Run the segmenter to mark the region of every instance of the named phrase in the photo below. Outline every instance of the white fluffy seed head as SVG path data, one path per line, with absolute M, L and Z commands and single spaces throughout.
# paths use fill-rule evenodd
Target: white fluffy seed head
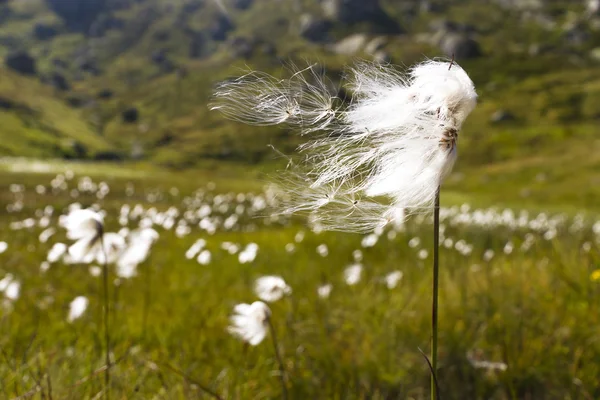
M 394 219 L 399 208 L 408 214 L 430 212 L 437 190 L 455 163 L 459 133 L 466 118 L 476 105 L 477 96 L 473 83 L 464 70 L 454 62 L 426 61 L 401 74 L 390 66 L 362 62 L 348 72 L 347 86 L 353 96 L 352 102 L 343 107 L 322 76 L 314 67 L 295 72 L 289 80 L 277 79 L 262 73 L 253 73 L 219 85 L 211 109 L 220 111 L 231 119 L 255 125 L 287 124 L 298 129 L 300 134 L 323 132 L 322 136 L 315 133 L 300 149 L 305 156 L 304 164 L 296 165 L 290 160 L 288 173 L 280 181 L 284 213 L 306 213 L 323 228 L 350 231 L 368 231 L 386 224 Z
M 286 283 L 284 279 L 278 276 L 264 276 L 257 279 L 255 282 L 254 290 L 257 296 L 262 300 L 268 302 L 276 302 L 286 295 L 291 294 L 292 290 L 290 286 Z
M 271 316 L 271 310 L 265 303 L 258 301 L 251 304 L 239 304 L 234 307 L 234 312 L 230 319 L 230 325 L 228 328 L 228 332 L 253 346 L 260 344 L 267 335 L 269 326 L 269 319 Z
M 89 301 L 85 296 L 78 296 L 70 303 L 69 308 L 69 312 L 67 318 L 67 322 L 72 322 L 77 319 L 81 317 L 88 307 Z

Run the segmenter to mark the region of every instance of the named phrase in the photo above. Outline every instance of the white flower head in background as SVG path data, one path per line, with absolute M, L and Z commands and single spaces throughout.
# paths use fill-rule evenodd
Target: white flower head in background
M 67 252 L 67 248 L 66 244 L 62 243 L 55 243 L 49 251 L 47 257 L 47 261 L 50 263 L 54 263 L 61 259 L 66 252 Z
M 291 294 L 292 290 L 290 286 L 287 285 L 283 278 L 276 276 L 263 276 L 255 281 L 254 291 L 261 300 L 268 302 L 274 302 L 279 300 L 286 295 Z
M 73 263 L 91 263 L 97 258 L 102 251 L 101 243 L 103 234 L 104 224 L 102 215 L 90 209 L 77 209 L 70 212 L 67 217 L 64 225 L 67 231 L 67 238 L 77 241 L 68 248 L 68 253 Z
M 318 296 L 322 299 L 328 299 L 330 295 L 333 288 L 332 284 L 323 284 L 317 288 L 317 292 Z
M 239 304 L 234 307 L 234 313 L 230 318 L 230 325 L 228 328 L 228 332 L 253 346 L 260 344 L 267 335 L 269 327 L 269 319 L 271 316 L 271 310 L 265 303 L 258 301 L 251 304 Z
M 69 308 L 69 312 L 67 318 L 67 322 L 72 322 L 77 319 L 81 317 L 88 307 L 89 301 L 85 296 L 78 296 L 70 303 Z
M 401 271 L 393 271 L 385 276 L 384 280 L 385 280 L 386 285 L 390 290 L 395 288 L 403 277 L 403 272 Z
M 402 74 L 390 66 L 371 63 L 360 63 L 350 70 L 345 85 L 353 96 L 348 105 L 337 96 L 316 66 L 295 72 L 290 79 L 278 79 L 262 73 L 252 72 L 242 77 L 221 83 L 216 90 L 211 108 L 234 120 L 259 126 L 286 124 L 298 129 L 300 134 L 311 134 L 309 141 L 300 147 L 306 158 L 300 167 L 290 160 L 288 176 L 281 179 L 283 213 L 305 212 L 321 226 L 331 230 L 354 231 L 369 231 L 391 222 L 399 224 L 397 210 L 402 209 L 406 213 L 427 213 L 432 211 L 437 190 L 455 162 L 459 133 L 466 118 L 476 105 L 477 96 L 473 83 L 464 70 L 453 61 L 424 61 Z
M 344 279 L 347 285 L 351 286 L 355 285 L 360 281 L 363 268 L 361 264 L 356 263 L 347 267 L 344 271 Z
M 0 291 L 3 291 L 6 298 L 12 301 L 16 301 L 20 295 L 21 283 L 13 278 L 9 273 L 0 283 Z

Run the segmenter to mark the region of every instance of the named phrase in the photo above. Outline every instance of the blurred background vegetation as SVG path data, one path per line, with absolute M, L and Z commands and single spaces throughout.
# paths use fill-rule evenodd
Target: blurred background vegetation
M 600 115 L 600 3 L 596 0 L 23 0 L 0 0 L 0 58 L 4 58 L 0 81 L 0 155 L 131 162 L 174 168 L 242 169 L 246 171 L 265 171 L 279 164 L 267 144 L 272 144 L 285 153 L 291 153 L 301 139 L 285 129 L 248 127 L 224 120 L 220 114 L 208 112 L 207 105 L 212 87 L 217 81 L 240 74 L 246 66 L 285 76 L 284 63 L 321 63 L 334 83 L 344 74 L 344 65 L 360 58 L 408 66 L 429 57 L 454 55 L 475 81 L 481 102 L 461 134 L 461 160 L 448 186 L 489 204 L 497 202 L 596 209 L 600 192 L 600 141 L 596 129 Z
M 101 373 L 104 363 L 99 317 L 102 304 L 99 280 L 84 266 L 56 265 L 42 267 L 54 242 L 66 239 L 58 220 L 76 202 L 106 210 L 107 230 L 128 229 L 150 219 L 162 236 L 136 278 L 115 279 L 111 291 L 114 398 L 141 399 L 206 398 L 193 380 L 179 376 L 158 361 L 168 362 L 229 399 L 281 398 L 277 367 L 270 343 L 249 349 L 225 333 L 234 304 L 254 301 L 253 280 L 264 274 L 281 274 L 293 288 L 293 295 L 271 306 L 294 399 L 428 399 L 430 374 L 418 349 L 429 350 L 432 229 L 425 217 L 411 221 L 404 227 L 366 236 L 306 231 L 305 221 L 261 219 L 251 213 L 250 199 L 261 198 L 265 176 L 286 165 L 268 145 L 290 155 L 303 139 L 287 129 L 250 127 L 228 121 L 207 107 L 214 84 L 253 68 L 285 77 L 287 64 L 320 64 L 337 86 L 346 66 L 359 58 L 406 67 L 428 58 L 454 56 L 475 81 L 481 101 L 461 132 L 457 167 L 444 185 L 442 201 L 444 207 L 440 316 L 441 370 L 439 377 L 444 399 L 600 399 L 600 220 L 600 134 L 600 0 L 0 0 L 0 279 L 13 278 L 18 285 L 10 300 L 0 295 L 0 398 L 95 399 L 102 395 Z M 241 248 L 252 242 L 261 248 L 255 263 L 243 264 L 222 245 L 235 242 Z M 82 294 L 90 297 L 90 310 L 77 324 L 64 321 L 71 301 Z M 210 233 L 194 216 L 208 206 L 211 215 L 203 218 L 217 224 L 239 213 L 239 224 Z M 202 237 L 214 260 L 207 266 L 183 255 Z M 349 287 L 342 278 L 349 263 L 360 262 L 366 264 L 360 284 Z M 397 269 L 405 274 L 398 289 L 385 289 L 384 277 Z M 175 229 L 160 226 L 166 209 L 182 211 Z M 116 224 L 120 212 L 137 204 L 144 214 Z M 318 298 L 316 288 L 327 282 L 335 285 L 330 300 Z M 40 236 L 49 226 L 57 235 L 44 244 Z M 483 367 L 475 362 L 500 361 L 503 369 Z M 111 188 L 108 198 L 95 192 L 101 184 Z M 330 246 L 329 256 L 318 255 L 322 245 Z M 94 192 L 81 189 L 94 178 Z

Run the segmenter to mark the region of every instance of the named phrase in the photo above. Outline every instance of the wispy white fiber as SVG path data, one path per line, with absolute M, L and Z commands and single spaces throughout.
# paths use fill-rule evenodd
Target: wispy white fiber
M 221 83 L 216 89 L 211 109 L 220 111 L 230 119 L 258 126 L 288 124 L 302 135 L 310 134 L 310 139 L 299 149 L 306 158 L 299 165 L 290 161 L 287 173 L 280 182 L 285 213 L 304 213 L 312 215 L 312 221 L 328 229 L 350 231 L 369 231 L 391 222 L 400 223 L 398 215 L 432 211 L 436 191 L 453 166 L 456 158 L 458 137 L 464 121 L 476 104 L 477 96 L 473 83 L 464 70 L 454 62 L 440 61 L 426 61 L 402 73 L 390 66 L 371 63 L 359 63 L 348 72 L 344 85 L 352 95 L 351 103 L 344 105 L 328 82 L 315 66 L 295 71 L 290 79 L 278 79 L 260 72 L 252 72 L 242 77 Z

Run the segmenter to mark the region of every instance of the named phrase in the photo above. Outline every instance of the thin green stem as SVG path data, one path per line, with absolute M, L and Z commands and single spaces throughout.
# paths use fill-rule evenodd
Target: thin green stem
M 439 219 L 440 209 L 440 187 L 438 187 L 435 197 L 434 214 L 434 237 L 433 260 L 433 289 L 432 312 L 432 330 L 431 363 L 432 368 L 431 385 L 431 399 L 433 400 L 438 398 L 436 377 L 437 373 L 438 334 L 438 298 L 439 276 L 439 229 L 440 223 Z
M 103 236 L 102 234 L 100 237 L 100 244 L 104 255 L 103 270 L 103 305 L 104 315 L 103 321 L 105 337 L 105 361 L 106 367 L 104 377 L 105 377 L 104 382 L 105 385 L 104 390 L 104 396 L 106 400 L 110 399 L 110 341 L 109 318 L 109 276 L 108 261 Z
M 280 374 L 280 378 L 282 389 L 282 400 L 288 400 L 288 395 L 286 381 L 286 376 L 284 364 L 280 354 L 279 349 L 276 333 L 270 317 L 268 317 L 269 329 L 270 327 L 272 341 L 277 361 L 279 366 Z

